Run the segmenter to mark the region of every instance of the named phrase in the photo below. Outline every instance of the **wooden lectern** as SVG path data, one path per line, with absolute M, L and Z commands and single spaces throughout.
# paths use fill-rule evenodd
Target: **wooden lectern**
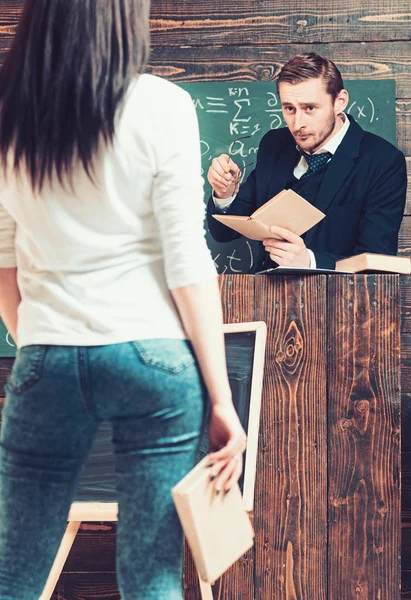
M 266 320 L 268 331 L 257 465 L 254 509 L 255 547 L 213 586 L 213 599 L 237 600 L 400 600 L 400 312 L 399 275 L 320 275 L 271 277 L 265 276 L 234 275 L 220 277 L 226 322 Z M 184 578 L 185 600 L 196 600 L 201 597 L 197 577 L 187 552 Z

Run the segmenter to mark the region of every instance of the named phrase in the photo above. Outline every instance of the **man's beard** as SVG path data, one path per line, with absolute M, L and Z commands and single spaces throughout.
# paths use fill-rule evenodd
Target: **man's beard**
M 334 130 L 336 123 L 336 119 L 333 114 L 330 119 L 327 123 L 327 128 L 322 134 L 320 140 L 315 142 L 315 145 L 303 150 L 306 152 L 311 154 L 321 148 L 323 144 L 330 136 Z

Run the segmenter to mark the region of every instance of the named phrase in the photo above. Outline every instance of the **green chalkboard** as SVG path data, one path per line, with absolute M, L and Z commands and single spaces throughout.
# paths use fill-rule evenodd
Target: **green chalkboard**
M 205 178 L 213 157 L 223 153 L 230 153 L 234 160 L 243 170 L 243 179 L 247 177 L 254 167 L 259 143 L 262 137 L 268 130 L 285 127 L 279 100 L 274 82 L 199 82 L 178 84 L 190 93 L 197 111 L 200 129 L 202 160 L 202 171 Z M 352 115 L 363 129 L 376 133 L 396 145 L 395 86 L 395 80 L 374 81 L 362 80 L 344 82 L 351 98 L 346 112 Z M 256 244 L 243 238 L 227 244 L 218 244 L 207 233 L 207 241 L 219 273 L 247 273 L 252 266 L 255 253 Z M 211 191 L 209 184 L 205 180 L 205 201 L 208 201 Z
M 12 338 L 8 332 L 4 324 L 0 318 L 0 357 L 14 357 L 16 353 L 16 348 L 14 342 Z

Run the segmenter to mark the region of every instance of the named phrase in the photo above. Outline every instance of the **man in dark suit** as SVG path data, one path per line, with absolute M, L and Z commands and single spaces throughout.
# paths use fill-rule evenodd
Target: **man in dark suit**
M 275 265 L 334 269 L 336 260 L 364 252 L 396 255 L 397 251 L 398 234 L 404 210 L 406 193 L 406 166 L 403 154 L 391 144 L 380 137 L 362 130 L 352 117 L 344 114 L 348 101 L 348 93 L 344 88 L 340 72 L 332 61 L 312 53 L 295 56 L 282 69 L 277 80 L 277 87 L 287 128 L 269 131 L 262 139 L 258 151 L 256 168 L 239 188 L 240 170 L 228 155 L 224 154 L 213 160 L 207 177 L 214 190 L 208 206 L 207 216 L 210 232 L 217 241 L 228 242 L 240 235 L 212 218 L 213 213 L 249 215 L 283 189 L 291 188 L 326 214 L 325 218 L 302 237 L 282 228 L 272 226 L 273 237 L 263 241 L 254 265 L 253 272 Z

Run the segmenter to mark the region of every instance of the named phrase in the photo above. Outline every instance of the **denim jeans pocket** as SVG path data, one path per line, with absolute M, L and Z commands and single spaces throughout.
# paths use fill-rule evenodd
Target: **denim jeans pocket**
M 47 346 L 43 345 L 29 345 L 21 348 L 17 351 L 16 358 L 7 382 L 6 389 L 15 394 L 20 394 L 25 391 L 38 382 L 41 376 L 44 359 L 46 352 Z
M 193 365 L 196 360 L 192 348 L 191 343 L 186 340 L 174 339 L 148 339 L 133 341 L 132 343 L 141 362 L 147 366 L 160 370 L 176 374 Z

